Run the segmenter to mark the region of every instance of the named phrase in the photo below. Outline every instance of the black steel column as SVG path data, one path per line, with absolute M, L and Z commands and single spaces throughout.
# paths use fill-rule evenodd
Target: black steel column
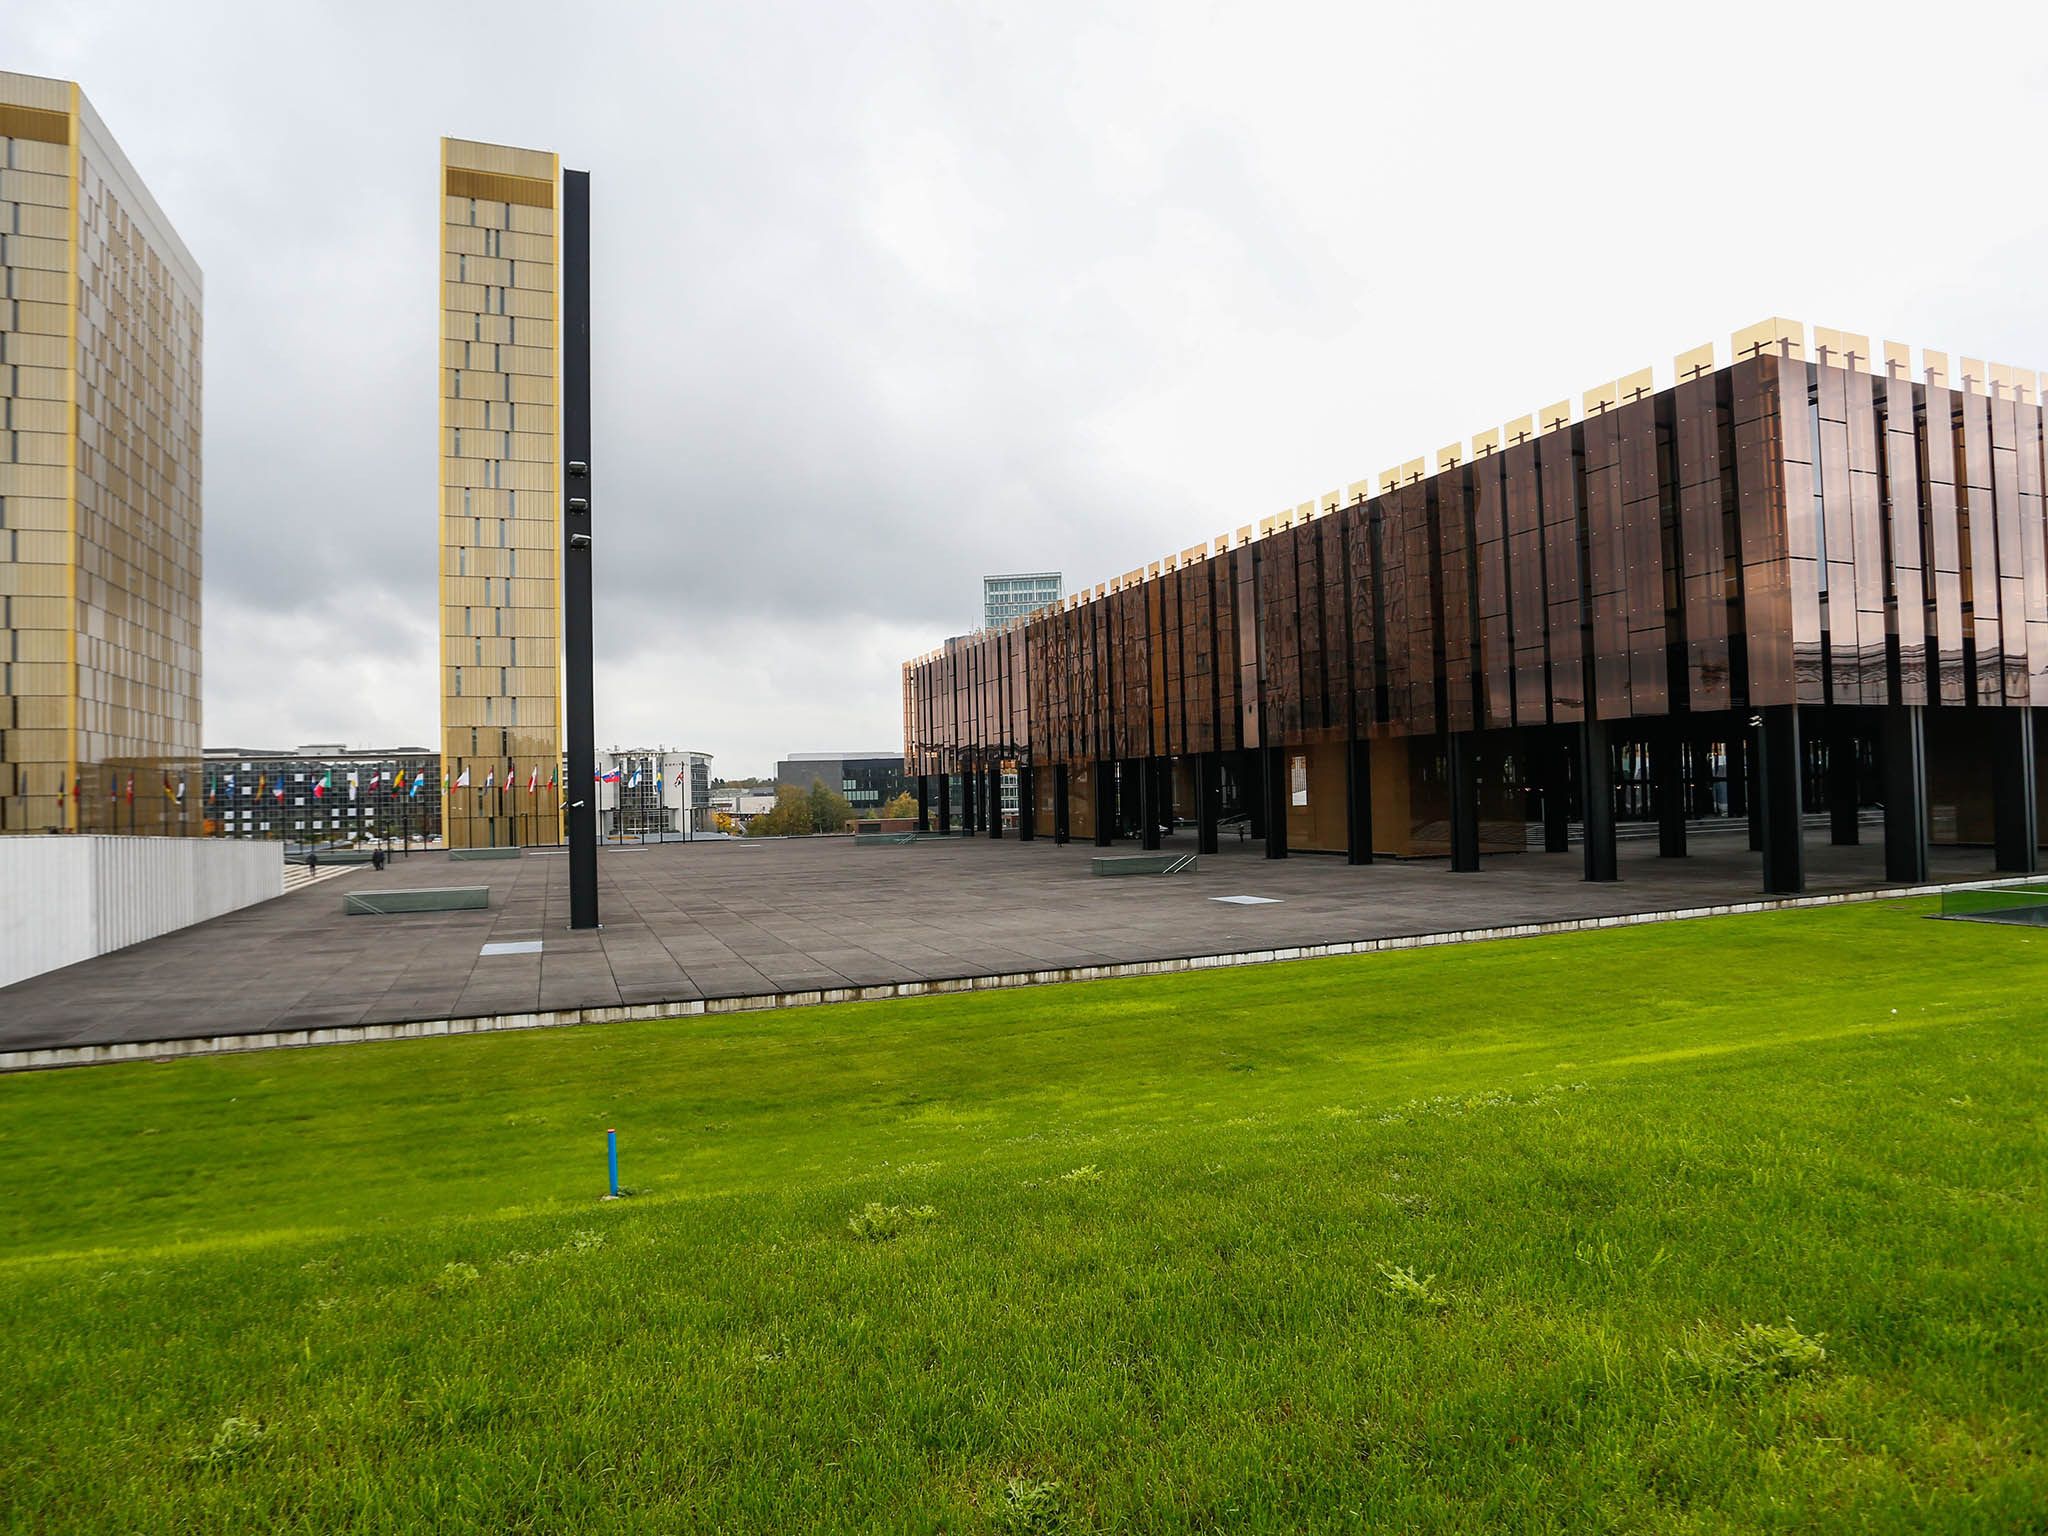
M 1604 722 L 1589 718 L 1579 729 L 1580 784 L 1584 833 L 1584 879 L 1589 882 L 1611 882 L 1619 880 L 1613 802 L 1613 776 L 1608 733 Z
M 1545 852 L 1564 853 L 1569 849 L 1570 774 L 1571 752 L 1569 727 L 1538 728 L 1540 748 L 1544 755 L 1544 774 L 1542 794 L 1542 817 Z
M 597 873 L 597 825 L 594 738 L 592 598 L 590 279 L 589 173 L 565 169 L 563 176 L 561 291 L 562 443 L 565 460 L 562 569 L 564 626 L 567 826 L 569 846 L 569 926 L 573 931 L 600 927 Z
M 1033 766 L 1019 763 L 1018 771 L 1018 792 L 1019 822 L 1017 830 L 1018 840 L 1027 841 L 1035 840 L 1035 794 L 1036 770 Z
M 1373 861 L 1373 818 L 1370 741 L 1366 739 L 1353 739 L 1346 744 L 1347 862 L 1352 865 L 1370 865 Z
M 1002 782 L 1002 772 L 999 761 L 989 767 L 987 777 L 987 834 L 990 839 L 1001 839 L 1003 829 Z
M 916 830 L 922 832 L 930 832 L 930 775 L 920 773 L 916 778 L 917 811 Z
M 1907 884 L 1925 884 L 1929 876 L 1929 851 L 1924 706 L 1895 705 L 1884 709 L 1884 732 L 1881 747 L 1884 795 L 1886 879 Z
M 1447 752 L 1451 870 L 1455 872 L 1473 872 L 1479 870 L 1479 844 L 1478 787 L 1471 732 L 1455 731 L 1447 734 Z
M 938 776 L 938 830 L 941 835 L 950 835 L 952 830 L 951 795 L 951 771 L 942 771 Z
M 1851 715 L 1844 708 L 1830 710 L 1833 716 L 1827 736 L 1827 797 L 1830 814 L 1831 843 L 1836 846 L 1856 846 L 1859 841 L 1858 818 L 1859 782 L 1857 755 L 1858 735 Z
M 2002 872 L 2033 874 L 2039 869 L 2034 730 L 2032 710 L 2026 707 L 2009 707 L 1985 712 L 1992 723 L 1994 734 L 1993 762 L 1995 813 L 1995 868 Z
M 1139 760 L 1137 778 L 1137 806 L 1141 848 L 1146 851 L 1157 851 L 1161 845 L 1159 825 L 1160 821 L 1157 799 L 1158 783 L 1154 760 L 1148 759 Z
M 1287 830 L 1288 792 L 1287 769 L 1283 748 L 1273 747 L 1262 752 L 1261 775 L 1266 804 L 1266 832 L 1264 856 L 1269 859 L 1279 859 L 1288 857 Z
M 1762 835 L 1763 890 L 1773 894 L 1797 894 L 1804 890 L 1801 729 L 1797 705 L 1771 706 L 1757 712 L 1756 775 L 1753 815 Z
M 1091 775 L 1091 788 L 1094 804 L 1094 846 L 1111 847 L 1115 810 L 1115 766 L 1111 760 L 1098 760 L 1093 765 Z
M 1218 823 L 1221 793 L 1219 755 L 1212 751 L 1198 754 L 1195 760 L 1195 781 L 1198 854 L 1214 854 L 1218 852 Z
M 1653 788 L 1659 824 L 1659 856 L 1665 858 L 1685 858 L 1687 851 L 1686 829 L 1687 787 L 1682 762 L 1682 740 L 1677 731 L 1675 722 L 1667 722 L 1651 743 Z
M 1249 835 L 1254 839 L 1263 840 L 1266 835 L 1267 793 L 1266 789 L 1265 756 L 1260 750 L 1247 748 L 1238 753 L 1240 809 L 1247 815 Z
M 963 764 L 961 778 L 963 835 L 973 837 L 980 829 L 978 801 L 980 784 L 980 769 L 975 765 Z
M 1070 798 L 1069 766 L 1063 762 L 1053 767 L 1053 839 L 1056 845 L 1063 846 L 1070 841 Z

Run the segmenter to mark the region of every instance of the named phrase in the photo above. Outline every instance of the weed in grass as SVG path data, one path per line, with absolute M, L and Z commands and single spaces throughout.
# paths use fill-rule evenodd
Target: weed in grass
M 430 1288 L 435 1294 L 447 1294 L 465 1289 L 475 1284 L 480 1278 L 480 1272 L 476 1266 L 465 1262 L 452 1261 L 445 1264 L 439 1276 L 431 1283 Z
M 1418 1278 L 1411 1267 L 1381 1264 L 1379 1270 L 1385 1284 L 1385 1293 L 1413 1312 L 1435 1314 L 1447 1310 L 1451 1304 L 1449 1296 L 1435 1286 L 1436 1275 Z
M 1060 1181 L 1069 1184 L 1090 1184 L 1100 1182 L 1104 1176 L 1096 1165 L 1088 1164 L 1074 1168 L 1059 1176 Z
M 873 1242 L 888 1241 L 915 1227 L 929 1223 L 937 1218 L 936 1209 L 930 1205 L 916 1206 L 884 1205 L 878 1202 L 868 1202 L 862 1209 L 849 1215 L 846 1225 L 857 1239 Z
M 201 1470 L 215 1471 L 230 1467 L 247 1459 L 259 1450 L 267 1437 L 267 1431 L 261 1421 L 239 1416 L 231 1416 L 223 1421 L 209 1443 L 193 1449 L 186 1458 L 188 1465 Z
M 1826 1334 L 1805 1335 L 1788 1316 L 1783 1325 L 1750 1323 L 1727 1335 L 1702 1322 L 1685 1346 L 1671 1351 L 1667 1359 L 1678 1379 L 1712 1387 L 1753 1389 L 1820 1372 L 1827 1367 L 1830 1357 L 1825 1347 Z
M 1002 1521 L 1006 1529 L 1034 1536 L 1056 1536 L 1070 1529 L 1070 1508 L 1064 1484 L 1059 1480 L 1035 1480 L 1023 1477 L 1010 1477 L 1003 1485 L 999 1507 Z

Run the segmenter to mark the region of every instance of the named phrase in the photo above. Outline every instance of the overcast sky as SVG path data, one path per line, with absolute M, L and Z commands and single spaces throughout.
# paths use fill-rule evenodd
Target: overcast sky
M 2048 26 L 2043 5 L 1666 7 L 950 5 L 102 5 L 5 2 L 0 67 L 78 79 L 205 270 L 205 733 L 208 744 L 434 743 L 438 136 L 551 148 L 593 175 L 599 739 L 704 748 L 723 774 L 767 771 L 789 751 L 900 746 L 900 661 L 976 623 L 984 572 L 1054 568 L 1087 585 L 1649 364 L 1666 383 L 1674 354 L 1772 314 L 2048 370 Z

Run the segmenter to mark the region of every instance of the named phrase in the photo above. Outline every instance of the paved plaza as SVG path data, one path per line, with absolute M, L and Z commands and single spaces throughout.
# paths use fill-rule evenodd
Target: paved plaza
M 1758 898 L 1757 859 L 1739 828 L 1692 838 L 1688 859 L 1660 860 L 1654 839 L 1623 840 L 1619 884 L 1584 884 L 1578 853 L 1489 856 L 1478 874 L 1452 874 L 1441 859 L 1354 867 L 1327 855 L 1264 860 L 1256 843 L 1229 842 L 1193 872 L 1163 877 L 1092 877 L 1092 845 L 977 839 L 862 847 L 842 838 L 607 847 L 598 858 L 604 929 L 567 932 L 567 862 L 561 850 L 531 850 L 517 860 L 451 862 L 444 853 L 416 854 L 379 873 L 364 866 L 204 924 L 0 989 L 0 1051 L 173 1040 L 745 997 L 1204 956 L 1706 906 Z M 344 916 L 348 891 L 488 884 L 489 910 L 383 916 Z M 1883 854 L 1867 827 L 1863 846 L 1838 848 L 1810 828 L 1806 847 L 1810 894 L 1880 886 Z M 1989 879 L 1991 857 L 1982 849 L 1936 850 L 1937 880 Z M 1167 843 L 1194 847 L 1188 832 Z

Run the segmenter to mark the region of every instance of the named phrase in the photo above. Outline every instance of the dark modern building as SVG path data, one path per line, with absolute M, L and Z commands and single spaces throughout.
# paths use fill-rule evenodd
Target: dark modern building
M 895 752 L 870 752 L 862 753 L 798 753 L 777 763 L 777 782 L 808 791 L 814 779 L 841 793 L 857 815 L 871 815 L 908 788 L 904 756 Z
M 443 792 L 439 754 L 426 747 L 400 747 L 351 751 L 337 744 L 313 744 L 287 750 L 232 747 L 206 749 L 199 806 L 208 831 L 218 835 L 300 842 L 362 837 L 425 840 L 441 836 Z
M 1803 888 L 1802 818 L 1825 807 L 1835 842 L 1858 840 L 1860 806 L 1881 806 L 1888 878 L 1924 879 L 1930 841 L 1991 845 L 1998 869 L 2034 871 L 2047 786 L 2035 757 L 2036 715 L 2048 702 L 2048 538 L 2043 411 L 2034 374 L 1945 356 L 1887 343 L 1879 360 L 1863 338 L 1774 320 L 1737 334 L 1734 363 L 1716 369 L 1710 346 L 1679 357 L 1674 386 L 1655 391 L 1648 370 L 1587 393 L 1577 421 L 1567 402 L 1404 466 L 905 664 L 906 756 L 928 820 L 983 830 L 996 776 L 1012 765 L 1023 780 L 1021 835 L 1157 838 L 1180 818 L 1212 849 L 1219 820 L 1242 814 L 1267 853 L 1448 854 L 1454 869 L 1476 869 L 1481 852 L 1524 848 L 1533 822 L 1552 851 L 1582 843 L 1587 879 L 1614 879 L 1617 819 L 1654 819 L 1663 854 L 1683 855 L 1689 818 L 1746 817 L 1768 891 Z

